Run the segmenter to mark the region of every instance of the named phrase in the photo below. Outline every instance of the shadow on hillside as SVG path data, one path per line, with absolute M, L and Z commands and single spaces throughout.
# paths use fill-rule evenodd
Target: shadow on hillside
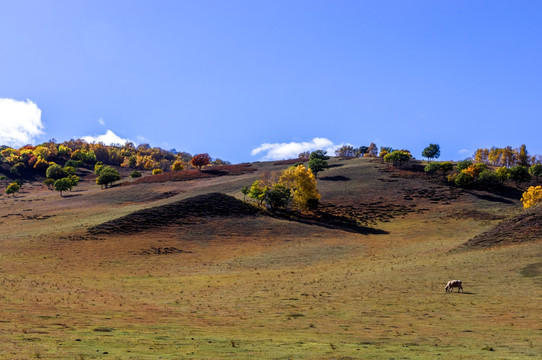
M 344 165 L 342 164 L 329 164 L 329 166 L 327 167 L 332 168 L 341 167 Z
M 67 198 L 80 196 L 83 194 L 66 194 L 61 196 L 64 198 Z
M 510 200 L 505 198 L 496 196 L 489 194 L 480 194 L 472 192 L 469 193 L 471 194 L 479 199 L 487 201 L 503 203 L 508 204 L 513 204 L 513 201 Z
M 344 217 L 322 212 L 318 212 L 312 216 L 278 210 L 279 211 L 267 212 L 270 217 L 285 220 L 297 222 L 309 225 L 314 225 L 324 227 L 330 229 L 341 230 L 353 233 L 367 235 L 372 234 L 379 235 L 390 234 L 387 231 L 370 227 L 357 224 L 354 220 Z
M 319 178 L 319 180 L 328 181 L 350 181 L 351 179 L 347 177 L 340 175 L 336 175 L 338 176 L 328 176 Z
M 219 193 L 211 193 L 173 202 L 168 204 L 140 210 L 116 219 L 89 228 L 88 232 L 93 235 L 100 234 L 125 234 L 146 231 L 166 226 L 192 224 L 218 217 L 235 217 L 264 216 L 318 226 L 361 234 L 387 234 L 388 232 L 358 224 L 354 219 L 317 210 L 314 214 L 308 215 L 280 210 L 276 211 L 268 211 L 262 210 L 233 197 Z

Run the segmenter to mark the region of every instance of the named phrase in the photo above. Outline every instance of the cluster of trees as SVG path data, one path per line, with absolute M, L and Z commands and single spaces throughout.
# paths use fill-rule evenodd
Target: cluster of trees
M 318 205 L 320 198 L 315 177 L 311 169 L 307 168 L 302 164 L 298 164 L 290 167 L 284 170 L 279 174 L 266 174 L 260 179 L 256 181 L 250 186 L 244 186 L 241 190 L 244 195 L 254 199 L 261 204 L 265 203 L 269 209 L 295 209 L 301 211 L 315 209 Z
M 123 145 L 108 146 L 101 143 L 88 143 L 80 139 L 68 141 L 58 144 L 54 140 L 35 146 L 29 145 L 16 149 L 6 146 L 0 146 L 0 170 L 13 178 L 27 178 L 37 175 L 43 176 L 49 166 L 55 164 L 71 166 L 75 168 L 84 167 L 92 169 L 96 162 L 101 162 L 108 165 L 141 170 L 161 169 L 163 171 L 182 170 L 191 166 L 200 170 L 203 166 L 212 165 L 226 165 L 230 163 L 219 159 L 212 160 L 208 154 L 200 154 L 193 156 L 185 152 L 178 152 L 174 149 L 168 151 L 155 147 L 151 147 L 147 144 L 142 144 L 136 147 L 133 143 L 129 142 Z
M 483 163 L 475 163 L 471 160 L 464 160 L 459 162 L 455 166 L 450 162 L 434 162 L 430 163 L 425 166 L 425 172 L 432 175 L 439 174 L 447 176 L 448 181 L 452 182 L 459 187 L 470 187 L 476 185 L 488 187 L 492 187 L 504 184 L 508 180 L 514 181 L 517 187 L 522 183 L 529 182 L 533 175 L 538 181 L 542 173 L 542 164 L 536 164 L 529 167 L 518 165 L 513 166 L 509 168 L 503 166 L 495 168 Z
M 509 168 L 519 165 L 521 166 L 528 167 L 542 162 L 542 156 L 536 155 L 530 156 L 525 145 L 522 145 L 518 148 L 513 148 L 509 146 L 502 148 L 492 147 L 491 149 L 483 148 L 478 149 L 475 151 L 473 159 L 475 163 L 481 163 L 496 166 L 502 166 Z

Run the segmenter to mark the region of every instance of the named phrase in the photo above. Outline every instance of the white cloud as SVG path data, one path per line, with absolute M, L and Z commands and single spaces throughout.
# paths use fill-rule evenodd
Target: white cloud
M 117 135 L 112 131 L 111 130 L 107 130 L 105 134 L 97 136 L 86 136 L 82 137 L 82 139 L 89 143 L 98 143 L 100 142 L 106 145 L 113 145 L 118 144 L 123 145 L 127 142 L 130 142 L 131 140 L 122 138 Z
M 103 118 L 100 117 L 98 120 L 98 123 L 103 126 L 105 125 L 105 120 L 104 122 Z
M 331 140 L 324 138 L 315 138 L 308 142 L 273 143 L 265 143 L 256 148 L 251 151 L 251 155 L 255 156 L 259 154 L 264 154 L 261 160 L 277 160 L 295 158 L 302 152 L 307 151 L 312 151 L 321 149 L 327 151 L 328 155 L 333 155 L 335 150 L 342 146 L 343 144 L 336 145 Z
M 29 100 L 23 101 L 19 101 L 7 98 L 0 98 L 0 145 L 7 145 L 17 147 L 33 143 L 38 136 L 44 134 L 43 129 L 43 125 L 41 121 L 41 111 L 36 104 Z
M 458 154 L 463 155 L 472 153 L 471 152 L 471 150 L 465 149 L 460 149 L 458 152 Z

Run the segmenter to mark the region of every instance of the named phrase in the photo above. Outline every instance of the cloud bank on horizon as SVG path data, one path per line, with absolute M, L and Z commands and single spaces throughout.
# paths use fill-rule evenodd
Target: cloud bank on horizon
M 44 126 L 41 120 L 41 111 L 35 103 L 28 99 L 25 101 L 20 101 L 8 98 L 0 98 L 0 144 L 18 147 L 33 143 L 39 135 L 44 134 L 43 130 Z
M 328 155 L 333 155 L 335 150 L 345 144 L 335 144 L 330 140 L 326 138 L 317 138 L 314 138 L 309 142 L 270 143 L 265 143 L 256 148 L 251 151 L 251 156 L 256 156 L 260 154 L 264 154 L 259 160 L 278 160 L 296 158 L 301 153 L 305 151 L 323 150 L 327 151 Z

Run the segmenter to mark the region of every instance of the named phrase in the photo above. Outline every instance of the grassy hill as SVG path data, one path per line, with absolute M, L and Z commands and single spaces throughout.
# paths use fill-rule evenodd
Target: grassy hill
M 524 213 L 516 190 L 494 193 L 477 190 L 463 190 L 429 179 L 417 171 L 396 171 L 376 161 L 363 158 L 343 161 L 332 158 L 330 169 L 319 174 L 318 185 L 323 204 L 315 216 L 269 212 L 244 203 L 240 189 L 268 172 L 283 170 L 288 164 L 268 162 L 251 164 L 253 169 L 224 176 L 220 173 L 203 177 L 129 182 L 103 190 L 94 184 L 90 173 L 76 189 L 62 198 L 39 183 L 25 185 L 16 198 L 0 197 L 0 265 L 1 281 L 0 358 L 85 359 L 234 359 L 424 359 L 447 358 L 482 359 L 496 356 L 501 359 L 537 358 L 542 351 L 542 258 L 539 207 Z M 462 279 L 466 293 L 444 293 L 444 286 L 449 279 Z M 514 241 L 494 241 L 510 234 L 515 234 Z

